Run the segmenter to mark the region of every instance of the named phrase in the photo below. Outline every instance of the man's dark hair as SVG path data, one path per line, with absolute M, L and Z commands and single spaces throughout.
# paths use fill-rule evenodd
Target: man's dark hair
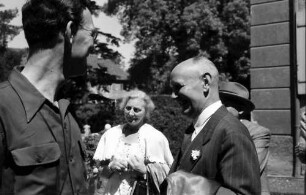
M 66 26 L 69 21 L 73 21 L 74 27 L 72 34 L 74 34 L 79 26 L 82 22 L 82 14 L 85 9 L 90 7 L 90 3 L 86 0 L 27 0 L 27 1 L 22 8 L 22 20 L 25 37 L 27 41 L 30 48 L 35 50 L 40 49 L 51 48 L 55 46 L 58 36 L 60 32 L 64 33 L 66 29 Z

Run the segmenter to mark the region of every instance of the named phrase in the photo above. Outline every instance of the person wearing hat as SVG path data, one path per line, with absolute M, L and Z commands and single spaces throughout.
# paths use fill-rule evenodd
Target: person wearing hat
M 271 135 L 269 129 L 265 128 L 266 127 L 261 126 L 255 122 L 252 122 L 248 119 L 252 110 L 254 110 L 255 106 L 249 99 L 249 91 L 242 85 L 236 82 L 230 82 L 220 81 L 219 84 L 219 92 L 220 98 L 222 102 L 231 113 L 236 117 L 240 119 L 240 120 L 247 128 L 255 145 L 257 153 L 260 166 L 261 180 L 262 195 L 268 195 L 270 194 L 267 180 L 266 175 L 266 166 L 268 161 L 269 153 L 269 147 L 270 139 Z

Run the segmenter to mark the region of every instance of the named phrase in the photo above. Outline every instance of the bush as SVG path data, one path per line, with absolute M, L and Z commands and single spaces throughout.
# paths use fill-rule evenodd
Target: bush
M 169 96 L 163 95 L 165 96 L 159 95 L 161 96 L 152 96 L 152 100 L 154 101 L 156 108 L 152 115 L 151 120 L 151 124 L 157 129 L 164 133 L 164 135 L 168 138 L 171 150 L 173 155 L 175 156 L 179 150 L 181 145 L 185 130 L 190 124 L 191 120 L 182 114 L 180 105 Z
M 87 172 L 87 176 L 89 195 L 94 194 L 97 184 L 99 177 L 99 172 L 100 166 L 98 161 L 93 160 L 93 157 L 98 144 L 101 136 L 100 134 L 94 133 L 95 134 L 91 134 L 88 136 L 83 138 L 83 141 L 85 145 L 86 152 L 85 161 L 85 165 Z
M 74 105 L 74 112 L 77 119 L 78 123 L 81 128 L 86 124 L 90 125 L 92 134 L 93 133 L 99 132 L 103 130 L 104 130 L 104 125 L 110 121 L 113 121 L 113 119 L 115 115 L 112 101 L 108 101 L 110 102 L 105 102 L 96 104 L 92 103 L 88 103 L 79 105 Z

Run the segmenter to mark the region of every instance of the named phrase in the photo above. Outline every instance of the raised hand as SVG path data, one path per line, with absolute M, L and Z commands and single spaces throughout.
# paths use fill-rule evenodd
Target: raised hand
M 123 159 L 119 159 L 115 157 L 113 158 L 112 159 L 109 164 L 108 167 L 111 171 L 115 171 L 120 172 L 127 170 L 128 165 L 127 161 Z
M 146 167 L 144 163 L 144 160 L 134 155 L 130 157 L 128 161 L 128 164 L 131 169 L 136 171 L 142 174 L 145 174 L 146 172 Z

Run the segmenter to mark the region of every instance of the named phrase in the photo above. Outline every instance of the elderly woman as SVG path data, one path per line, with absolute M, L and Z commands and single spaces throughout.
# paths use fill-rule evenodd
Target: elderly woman
M 100 190 L 103 194 L 111 195 L 150 194 L 159 194 L 159 186 L 166 176 L 173 161 L 167 138 L 159 131 L 147 123 L 151 113 L 155 108 L 154 104 L 149 96 L 140 90 L 131 90 L 126 96 L 119 107 L 123 110 L 126 123 L 121 125 L 116 126 L 106 131 L 101 138 L 93 159 L 100 160 L 103 167 L 102 175 L 104 181 Z

